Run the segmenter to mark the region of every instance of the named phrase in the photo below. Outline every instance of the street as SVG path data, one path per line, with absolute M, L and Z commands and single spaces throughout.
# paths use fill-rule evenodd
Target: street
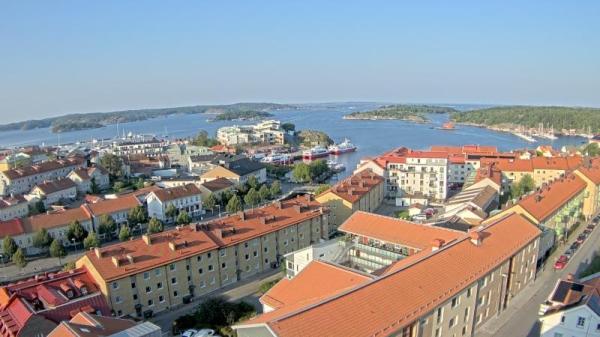
M 261 307 L 258 298 L 260 297 L 259 288 L 262 283 L 279 279 L 284 276 L 283 272 L 279 270 L 274 270 L 267 273 L 263 273 L 220 289 L 211 294 L 203 296 L 188 304 L 177 307 L 177 308 L 156 314 L 156 315 L 149 320 L 161 327 L 164 336 L 171 336 L 171 332 L 172 322 L 179 317 L 186 314 L 192 313 L 201 301 L 210 297 L 221 296 L 230 301 L 238 301 L 243 300 L 256 307 L 259 314 Z
M 536 337 L 540 335 L 539 329 L 538 312 L 541 304 L 546 300 L 559 278 L 565 278 L 567 274 L 572 273 L 576 275 L 587 267 L 591 262 L 594 256 L 600 252 L 600 247 L 597 243 L 600 238 L 600 226 L 597 226 L 571 259 L 565 269 L 558 271 L 554 271 L 553 264 L 556 258 L 564 253 L 566 249 L 584 229 L 586 225 L 582 224 L 571 237 L 566 245 L 559 247 L 548 259 L 545 268 L 537 274 L 535 283 L 530 285 L 512 300 L 508 309 L 476 331 L 476 337 L 522 337 Z

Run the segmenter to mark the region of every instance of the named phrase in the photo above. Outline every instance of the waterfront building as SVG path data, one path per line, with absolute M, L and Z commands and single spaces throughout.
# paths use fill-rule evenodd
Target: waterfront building
M 200 189 L 194 184 L 188 184 L 186 185 L 156 190 L 152 192 L 146 197 L 146 201 L 149 217 L 155 217 L 162 221 L 170 221 L 175 220 L 169 218 L 166 213 L 167 208 L 171 205 L 175 206 L 178 212 L 184 211 L 187 212 L 190 217 L 196 217 L 202 215 L 202 201 Z
M 292 280 L 283 280 L 281 286 L 276 285 L 273 292 L 267 292 L 261 301 L 273 310 L 234 326 L 239 337 L 336 336 L 420 336 L 424 337 L 445 336 L 473 336 L 476 330 L 492 318 L 509 309 L 509 303 L 535 278 L 539 229 L 525 218 L 517 214 L 512 214 L 467 233 L 462 233 L 446 241 L 439 239 L 432 242 L 420 252 L 396 262 L 378 274 L 369 276 L 337 266 L 330 267 L 325 263 L 314 261 L 297 274 Z M 394 235 L 400 237 L 407 232 L 399 230 Z M 377 227 L 378 222 L 369 222 L 370 227 Z M 296 295 L 306 293 L 314 294 L 310 297 Z M 332 283 L 318 281 L 332 279 Z
M 221 144 L 229 146 L 248 144 L 261 144 L 282 145 L 285 141 L 285 131 L 281 129 L 279 120 L 266 120 L 254 125 L 238 125 L 222 127 L 217 130 L 217 139 Z
M 153 157 L 159 156 L 165 153 L 169 145 L 168 141 L 152 137 L 152 138 L 129 139 L 121 140 L 113 142 L 112 147 L 109 151 L 118 156 L 127 157 L 132 155 L 137 156 L 144 155 L 142 156 Z
M 76 264 L 88 269 L 117 316 L 130 315 L 137 317 L 147 316 L 186 303 L 199 296 L 273 268 L 278 268 L 281 257 L 285 254 L 328 238 L 328 214 L 319 203 L 304 197 L 299 197 L 203 223 L 179 226 L 174 229 L 87 252 Z
M 82 158 L 74 157 L 65 159 L 48 161 L 21 168 L 7 170 L 0 172 L 0 195 L 21 194 L 27 193 L 36 185 L 46 181 L 53 180 L 66 177 L 71 171 L 80 167 L 86 167 L 86 162 Z
M 363 170 L 339 182 L 327 190 L 316 196 L 316 200 L 330 209 L 330 228 L 333 232 L 352 214 L 357 211 L 362 211 L 373 212 L 382 204 L 384 197 L 384 179 L 370 170 Z
M 578 280 L 570 273 L 566 279 L 557 281 L 556 285 L 545 303 L 541 304 L 540 311 L 541 337 L 595 337 L 600 336 L 600 272 Z
M 111 312 L 106 301 L 99 288 L 85 268 L 79 268 L 74 270 L 51 273 L 41 274 L 27 280 L 23 280 L 0 287 L 0 337 L 37 336 L 48 336 L 53 329 L 63 321 L 71 319 L 75 315 L 82 312 L 105 316 L 110 316 Z

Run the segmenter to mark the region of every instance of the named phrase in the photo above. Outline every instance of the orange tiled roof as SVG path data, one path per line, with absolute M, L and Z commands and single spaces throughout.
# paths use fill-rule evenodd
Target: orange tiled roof
M 398 270 L 335 295 L 309 303 L 302 303 L 288 306 L 262 315 L 240 325 L 266 324 L 280 337 L 294 337 L 341 336 L 350 337 L 388 335 L 405 327 L 446 301 L 491 271 L 532 242 L 540 235 L 539 229 L 520 215 L 512 214 L 479 230 L 483 239 L 480 245 L 474 245 L 466 234 L 454 244 L 451 244 L 429 254 L 423 254 L 422 258 Z
M 586 183 L 579 177 L 573 174 L 571 174 L 563 178 L 558 179 L 549 184 L 543 186 L 536 192 L 527 196 L 518 202 L 518 204 L 540 222 L 544 221 L 566 203 L 586 188 Z
M 440 239 L 448 243 L 461 237 L 465 233 L 444 228 L 413 223 L 408 221 L 374 214 L 361 211 L 358 211 L 353 214 L 339 227 L 339 231 L 375 239 L 391 243 L 400 244 L 419 249 L 424 249 L 430 247 L 434 239 Z
M 544 157 L 535 157 L 531 159 L 532 163 L 534 169 L 541 170 L 562 170 L 566 171 L 573 170 L 580 166 L 582 162 L 582 156 L 571 156 L 569 157 L 550 157 L 552 158 Z
M 495 163 L 495 167 L 501 171 L 524 172 L 533 172 L 534 168 L 531 160 L 521 159 L 494 158 L 484 158 L 481 160 L 481 164 L 484 165 Z
M 584 165 L 579 167 L 578 170 L 579 171 L 586 177 L 591 180 L 591 181 L 597 185 L 600 184 L 600 160 L 594 160 L 589 164 L 591 165 Z
M 301 302 L 312 301 L 317 298 L 324 298 L 362 283 L 372 278 L 346 268 L 315 260 L 308 265 L 297 275 L 292 279 L 283 278 L 265 294 L 260 299 L 261 302 L 275 309 Z M 322 281 L 327 279 L 327 283 Z
M 183 186 L 178 186 L 169 188 L 159 189 L 152 192 L 157 198 L 163 202 L 177 199 L 201 194 L 200 189 L 194 184 L 190 183 Z
M 358 202 L 362 197 L 374 188 L 384 182 L 384 179 L 380 176 L 374 173 L 370 169 L 366 169 L 355 174 L 341 181 L 320 195 L 330 192 L 352 203 Z
M 5 221 L 0 221 L 0 238 L 3 238 L 7 236 L 14 236 L 19 235 L 24 233 L 24 229 L 23 227 L 22 220 L 18 218 L 17 218 Z
M 68 209 L 55 212 L 42 214 L 33 216 L 23 219 L 23 226 L 26 232 L 31 233 L 39 230 L 43 228 L 48 229 L 59 227 L 66 226 L 72 221 L 77 220 L 81 222 L 91 220 L 89 215 L 82 207 L 72 209 Z
M 83 159 L 76 157 L 64 159 L 48 161 L 33 165 L 21 168 L 7 170 L 2 172 L 6 177 L 12 180 L 43 173 L 48 172 L 55 170 L 72 166 L 78 166 L 83 164 Z
M 496 167 L 495 163 L 489 163 L 482 166 L 476 171 L 475 182 L 478 182 L 486 178 L 491 180 L 501 187 L 502 179 L 502 175 L 500 170 Z
M 90 203 L 82 205 L 82 207 L 86 207 L 95 216 L 99 216 L 105 214 L 109 214 L 129 210 L 141 205 L 141 204 L 135 195 L 130 194 L 114 199 L 110 199 L 100 200 L 94 203 Z

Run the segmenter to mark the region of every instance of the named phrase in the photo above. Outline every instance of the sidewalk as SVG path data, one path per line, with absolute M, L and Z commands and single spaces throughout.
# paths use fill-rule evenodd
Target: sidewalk
M 545 301 L 554 287 L 558 279 L 563 278 L 569 273 L 577 273 L 580 269 L 581 264 L 586 260 L 590 260 L 600 249 L 597 245 L 600 235 L 600 228 L 596 228 L 571 258 L 566 268 L 562 270 L 555 270 L 553 266 L 554 261 L 575 241 L 589 223 L 582 223 L 578 229 L 570 237 L 567 243 L 558 247 L 547 260 L 538 272 L 534 283 L 529 284 L 521 293 L 512 299 L 507 310 L 489 321 L 477 330 L 477 336 L 525 336 L 529 337 L 539 336 L 538 319 L 539 306 Z

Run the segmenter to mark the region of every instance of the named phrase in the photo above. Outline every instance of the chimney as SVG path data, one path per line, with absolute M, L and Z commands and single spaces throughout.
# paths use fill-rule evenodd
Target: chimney
M 120 266 L 120 262 L 118 257 L 116 256 L 112 256 L 111 260 L 112 262 L 115 267 L 119 267 Z
M 479 231 L 474 231 L 470 233 L 470 239 L 473 244 L 480 247 L 482 239 L 481 234 Z
M 277 209 L 282 209 L 283 207 L 282 202 L 279 200 L 275 201 L 274 203 Z
M 312 197 L 314 197 L 310 194 L 306 194 L 305 197 L 307 202 L 311 202 L 312 201 Z
M 126 257 L 130 264 L 133 264 L 135 259 L 134 258 L 131 254 L 127 254 Z
M 298 213 L 302 213 L 302 206 L 300 205 L 294 205 L 294 210 Z
M 266 217 L 261 217 L 260 220 L 261 220 L 261 224 L 267 224 L 267 220 Z
M 220 228 L 215 228 L 214 230 L 214 234 L 218 237 L 216 238 L 222 239 L 223 237 L 222 229 Z
M 148 234 L 144 234 L 143 236 L 142 234 L 142 238 L 144 242 L 148 245 L 151 245 L 152 241 L 151 238 Z
M 94 247 L 95 256 L 96 254 L 97 258 L 101 258 L 102 257 L 102 253 L 100 249 L 97 246 L 95 249 Z
M 245 212 L 243 210 L 239 212 L 240 219 L 242 220 L 246 220 L 245 216 Z
M 173 241 L 169 241 L 169 243 L 168 244 L 171 251 L 176 251 L 177 247 L 176 243 Z
M 445 241 L 441 239 L 434 239 L 432 242 L 432 251 L 436 251 L 438 250 L 444 245 Z

